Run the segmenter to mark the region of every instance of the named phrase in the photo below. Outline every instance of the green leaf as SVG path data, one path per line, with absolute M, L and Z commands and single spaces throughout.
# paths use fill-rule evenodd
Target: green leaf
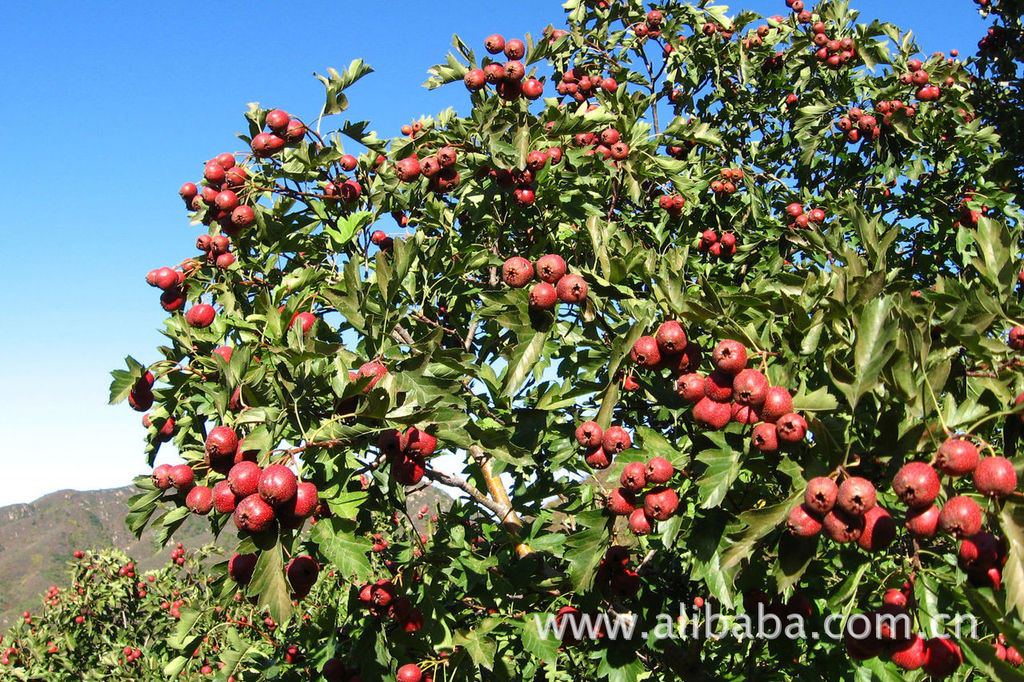
M 372 571 L 368 557 L 371 547 L 367 539 L 355 536 L 355 522 L 344 518 L 333 517 L 329 519 L 323 519 L 313 526 L 310 537 L 318 546 L 320 551 L 330 562 L 336 566 L 340 574 L 358 581 L 371 577 Z
M 719 444 L 718 448 L 704 450 L 696 456 L 697 460 L 707 465 L 707 468 L 697 483 L 701 501 L 701 508 L 706 509 L 716 507 L 721 503 L 740 471 L 740 461 L 742 453 L 726 444 L 724 435 L 719 433 L 712 433 L 707 436 Z
M 522 341 L 513 349 L 503 383 L 502 392 L 502 397 L 511 397 L 517 393 L 541 357 L 549 332 L 534 331 L 527 342 Z
M 373 71 L 373 69 L 364 63 L 362 59 L 354 59 L 344 73 L 338 73 L 334 68 L 328 68 L 329 77 L 313 74 L 326 86 L 326 99 L 323 111 L 324 115 L 330 115 L 344 112 L 348 107 L 348 100 L 343 91 L 359 79 Z
M 268 609 L 272 618 L 277 622 L 283 624 L 289 619 L 291 612 L 291 590 L 286 580 L 282 546 L 276 542 L 271 547 L 260 551 L 252 580 L 248 589 L 249 593 L 259 595 L 259 605 Z
M 1024 618 L 1024 507 L 1014 502 L 1007 502 L 1000 513 L 1000 524 L 1009 547 L 1008 557 L 1005 565 L 1002 570 L 1002 579 L 1005 586 L 1007 611 L 1016 611 L 1019 617 Z

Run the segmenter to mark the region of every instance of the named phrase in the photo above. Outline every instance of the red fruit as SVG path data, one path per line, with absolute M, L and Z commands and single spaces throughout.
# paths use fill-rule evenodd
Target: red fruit
M 660 324 L 655 336 L 659 351 L 664 354 L 669 355 L 674 355 L 683 352 L 686 347 L 688 342 L 685 330 L 679 322 L 674 320 L 670 320 Z
M 538 99 L 543 93 L 543 83 L 537 79 L 531 78 L 523 82 L 521 88 L 522 93 L 527 99 L 532 100 Z M 552 161 L 557 163 L 557 159 Z
M 268 111 L 265 120 L 266 125 L 272 130 L 279 133 L 285 131 L 289 122 L 291 117 L 287 112 L 279 109 Z
M 726 402 L 730 401 L 733 395 L 733 376 L 720 370 L 716 369 L 706 377 L 704 385 L 704 391 L 706 396 L 718 402 Z
M 776 423 L 777 433 L 779 440 L 788 443 L 796 443 L 802 441 L 806 435 L 807 425 L 803 417 L 795 413 L 789 413 L 780 417 Z
M 680 376 L 676 382 L 676 391 L 686 402 L 696 402 L 705 396 L 705 387 L 706 377 L 696 373 L 691 373 Z
M 212 459 L 222 457 L 233 457 L 238 447 L 238 439 L 237 435 L 231 428 L 224 426 L 219 426 L 212 429 L 208 435 L 205 442 L 205 451 L 208 457 Z M 227 356 L 226 360 L 230 358 L 230 348 L 228 348 Z
M 234 189 L 240 189 L 248 178 L 248 174 L 244 167 L 235 166 L 227 169 L 225 175 L 225 183 L 230 187 Z
M 261 472 L 259 465 L 251 461 L 245 460 L 233 465 L 228 474 L 228 480 L 230 488 L 238 498 L 244 498 L 257 493 L 258 489 Z
M 646 486 L 646 469 L 644 464 L 640 462 L 629 462 L 624 468 L 620 478 L 620 482 L 623 488 L 635 493 L 640 491 Z
M 178 274 L 176 271 L 168 267 L 162 267 L 154 271 L 153 282 L 154 286 L 166 291 L 179 283 Z
M 755 424 L 761 421 L 757 408 L 753 406 L 745 405 L 738 403 L 732 403 L 731 408 L 731 417 L 732 421 L 743 424 Z
M 909 671 L 920 669 L 924 665 L 927 658 L 927 650 L 925 640 L 918 635 L 914 635 L 910 641 L 898 644 L 891 654 L 891 660 L 894 664 L 903 669 Z
M 848 515 L 840 509 L 836 508 L 826 514 L 823 521 L 823 530 L 828 537 L 838 543 L 845 543 L 857 541 L 863 532 L 865 518 Z
M 311 587 L 317 580 L 320 570 L 319 564 L 311 557 L 307 555 L 300 555 L 292 558 L 286 567 L 286 573 L 288 580 L 292 587 L 298 589 Z
M 962 539 L 958 549 L 958 559 L 963 569 L 984 572 L 996 565 L 999 558 L 999 549 L 997 540 L 991 533 L 981 532 L 974 536 Z
M 516 256 L 506 260 L 502 268 L 502 273 L 503 281 L 508 285 L 514 288 L 519 288 L 524 286 L 532 280 L 534 272 L 532 263 L 528 260 L 522 257 Z
M 474 92 L 483 88 L 485 84 L 485 72 L 481 69 L 472 69 L 467 72 L 464 77 L 464 84 L 469 91 Z
M 945 678 L 952 674 L 962 663 L 962 654 L 958 645 L 950 639 L 934 637 L 926 641 L 926 656 L 923 668 L 924 672 L 934 678 Z
M 822 521 L 820 517 L 804 503 L 793 508 L 789 514 L 787 520 L 787 527 L 789 531 L 798 536 L 803 537 L 812 537 L 818 535 L 822 529 Z
M 746 365 L 747 361 L 747 351 L 744 345 L 735 340 L 727 339 L 718 343 L 712 354 L 712 362 L 719 369 L 729 374 L 735 375 L 742 371 Z
M 839 488 L 835 482 L 831 479 L 826 477 L 815 477 L 809 481 L 805 491 L 804 502 L 808 507 L 816 513 L 823 515 L 832 510 L 836 503 L 839 493 Z
M 940 471 L 951 476 L 961 476 L 973 472 L 978 464 L 979 460 L 979 453 L 977 447 L 971 442 L 964 439 L 952 438 L 945 441 L 938 449 L 935 464 Z
M 614 78 L 608 77 L 602 80 L 600 85 L 604 91 L 609 93 L 613 93 L 617 91 L 618 85 L 617 81 Z
M 702 425 L 715 430 L 723 428 L 728 424 L 731 418 L 731 408 L 729 404 L 713 400 L 707 396 L 698 401 L 693 410 L 693 415 L 696 422 Z
M 762 419 L 766 422 L 774 424 L 783 416 L 793 411 L 793 401 L 791 396 L 787 389 L 779 386 L 772 386 L 768 390 L 761 408 L 761 413 Z
M 651 533 L 653 524 L 651 518 L 646 515 L 643 507 L 634 510 L 629 516 L 628 525 L 631 532 L 635 535 L 646 535 Z
M 737 374 L 732 384 L 732 390 L 737 402 L 747 405 L 760 406 L 765 402 L 769 388 L 769 383 L 766 377 L 760 371 L 752 369 L 744 369 Z
M 588 292 L 588 285 L 580 276 L 572 274 L 567 274 L 560 278 L 556 286 L 556 290 L 559 300 L 572 304 L 577 304 L 582 302 L 587 298 Z
M 213 493 L 212 489 L 206 486 L 194 486 L 186 496 L 185 505 L 193 514 L 203 515 L 208 514 L 213 507 Z
M 657 456 L 650 459 L 647 463 L 645 469 L 645 476 L 647 484 L 659 485 L 668 482 L 674 474 L 674 468 L 670 461 L 660 456 Z
M 642 367 L 653 368 L 660 364 L 662 358 L 659 349 L 658 343 L 653 336 L 640 336 L 634 344 L 631 350 L 631 360 Z
M 897 496 L 911 509 L 918 509 L 931 506 L 940 491 L 940 482 L 938 474 L 933 467 L 923 462 L 909 462 L 899 470 L 893 480 L 893 489 Z
M 994 456 L 982 459 L 974 470 L 974 482 L 977 490 L 981 495 L 1003 498 L 1013 493 L 1017 486 L 1018 478 L 1012 463 L 1004 457 Z
M 916 509 L 908 511 L 907 517 L 905 523 L 905 527 L 913 537 L 920 539 L 933 537 L 937 531 L 940 515 L 940 510 L 938 506 L 933 505 L 923 509 Z
M 755 448 L 762 452 L 774 452 L 778 450 L 778 443 L 777 430 L 774 424 L 768 423 L 756 424 L 752 432 L 751 439 Z
M 284 506 L 280 512 L 290 523 L 294 524 L 313 515 L 319 504 L 318 490 L 315 484 L 307 481 L 297 483 L 296 493 L 292 501 Z
M 254 155 L 260 158 L 265 158 L 271 156 L 285 147 L 285 140 L 277 135 L 270 133 L 259 133 L 252 139 L 251 146 Z
M 235 582 L 246 586 L 251 580 L 257 561 L 257 555 L 254 553 L 241 554 L 235 553 L 228 562 L 228 574 Z
M 619 515 L 625 515 L 632 514 L 636 506 L 636 499 L 633 492 L 625 488 L 621 487 L 615 489 L 610 492 L 606 503 L 606 508 L 614 514 Z
M 192 199 L 196 197 L 198 193 L 198 189 L 195 183 L 187 182 L 179 188 L 179 194 L 186 203 L 190 203 Z
M 900 607 L 906 607 L 908 602 L 906 594 L 902 591 L 897 589 L 888 589 L 883 596 L 883 604 Z
M 593 421 L 586 421 L 579 425 L 575 432 L 575 437 L 578 443 L 583 447 L 592 448 L 601 445 L 603 437 L 603 431 L 597 423 Z
M 555 287 L 551 284 L 546 282 L 539 282 L 532 287 L 529 294 L 529 308 L 536 310 L 550 310 L 555 306 L 558 300 L 558 294 Z
M 214 201 L 216 207 L 220 210 L 229 212 L 234 210 L 239 204 L 239 199 L 235 192 L 228 190 L 224 190 L 217 194 Z
M 387 370 L 385 366 L 379 362 L 375 361 L 370 361 L 360 366 L 357 375 L 360 378 L 370 378 L 371 380 L 363 392 L 367 392 L 372 388 L 387 374 Z
M 874 485 L 866 479 L 861 477 L 852 477 L 847 479 L 839 486 L 836 505 L 846 513 L 855 516 L 862 516 L 875 506 L 877 498 Z
M 424 678 L 421 670 L 419 666 L 414 664 L 406 664 L 399 668 L 396 675 L 396 682 L 422 682 Z
M 225 179 L 225 168 L 216 162 L 211 161 L 206 164 L 204 170 L 204 178 L 214 186 L 219 186 Z
M 224 480 L 215 484 L 212 490 L 212 503 L 215 510 L 220 513 L 229 513 L 233 512 L 236 505 L 236 497 L 230 486 L 228 481 Z
M 409 157 L 398 161 L 395 165 L 396 175 L 400 181 L 407 182 L 415 181 L 419 177 L 421 170 L 419 160 L 415 157 Z
M 179 490 L 189 490 L 194 484 L 194 472 L 188 464 L 182 464 L 171 467 L 168 473 L 168 480 L 173 487 Z
M 602 439 L 602 445 L 604 450 L 611 454 L 617 454 L 632 446 L 632 441 L 630 435 L 626 430 L 619 426 L 610 426 L 604 433 Z
M 432 456 L 436 449 L 437 443 L 436 437 L 424 431 L 414 427 L 410 427 L 403 435 L 403 441 L 405 444 L 405 450 L 408 455 L 424 460 Z
M 516 60 L 521 59 L 525 54 L 525 44 L 520 39 L 511 39 L 506 42 L 504 46 L 504 53 L 509 59 Z
M 294 473 L 285 466 L 276 464 L 266 467 L 260 474 L 257 486 L 259 495 L 269 504 L 273 506 L 283 505 L 293 500 L 296 493 L 297 483 Z
M 415 485 L 419 483 L 425 473 L 425 469 L 424 462 L 418 458 L 406 455 L 403 455 L 392 463 L 392 474 L 396 481 L 401 484 L 407 486 Z
M 170 474 L 171 466 L 167 464 L 162 464 L 154 467 L 152 474 L 152 480 L 155 487 L 159 489 L 166 489 L 172 486 L 171 485 L 169 476 Z
M 505 39 L 500 34 L 494 34 L 487 37 L 484 42 L 486 50 L 491 54 L 497 54 L 503 51 L 505 47 Z
M 566 274 L 567 268 L 566 263 L 562 257 L 556 254 L 547 254 L 536 261 L 536 272 L 537 276 L 540 280 L 551 284 L 555 284 Z
M 786 208 L 786 212 L 788 216 L 795 219 L 795 218 L 803 213 L 803 208 L 801 204 L 794 202 L 789 204 Z
M 896 537 L 896 526 L 890 514 L 882 506 L 874 505 L 864 515 L 864 527 L 858 541 L 861 548 L 871 552 L 877 552 L 882 551 L 888 547 Z
M 274 521 L 274 512 L 272 507 L 257 494 L 252 494 L 241 500 L 236 506 L 233 516 L 236 526 L 240 530 L 257 533 L 267 530 Z
M 193 328 L 205 328 L 210 326 L 214 320 L 216 312 L 214 308 L 208 304 L 200 303 L 192 306 L 186 313 L 185 318 L 186 322 Z
M 971 498 L 961 495 L 949 499 L 941 509 L 939 517 L 939 526 L 942 530 L 959 538 L 970 537 L 980 532 L 983 520 L 981 509 Z

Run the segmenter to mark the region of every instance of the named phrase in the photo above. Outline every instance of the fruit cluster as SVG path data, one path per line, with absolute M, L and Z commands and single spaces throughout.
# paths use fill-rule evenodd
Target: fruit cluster
M 901 111 L 906 118 L 911 119 L 916 115 L 916 109 L 904 103 L 900 100 L 879 101 L 875 107 L 874 113 L 868 113 L 858 107 L 852 107 L 845 116 L 841 117 L 836 123 L 838 130 L 845 136 L 848 143 L 853 144 L 858 142 L 862 139 L 872 141 L 878 139 L 886 129 L 892 127 L 892 115 Z
M 199 186 L 191 182 L 184 183 L 179 190 L 179 194 L 189 209 L 193 211 L 204 211 L 203 222 L 208 225 L 215 221 L 227 235 L 235 236 L 256 221 L 253 206 L 243 203 L 240 195 L 249 176 L 245 167 L 238 165 L 233 154 L 225 152 L 206 162 L 202 181 Z
M 605 469 L 609 467 L 615 455 L 632 447 L 632 439 L 628 431 L 620 426 L 614 425 L 604 431 L 596 421 L 585 421 L 578 426 L 575 431 L 576 442 L 586 451 L 585 460 L 588 465 L 595 469 Z
M 421 429 L 410 427 L 403 432 L 393 429 L 385 431 L 379 437 L 378 446 L 382 454 L 386 456 L 391 468 L 392 475 L 397 482 L 406 486 L 415 485 L 421 480 L 425 472 L 427 459 L 433 455 L 437 446 L 436 437 Z
M 522 169 L 511 169 L 493 168 L 489 166 L 482 166 L 478 172 L 478 177 L 490 177 L 501 190 L 513 190 L 514 201 L 521 206 L 531 206 L 535 201 L 535 189 L 534 184 L 535 174 L 550 160 L 553 165 L 559 163 L 562 157 L 562 151 L 560 147 L 552 147 L 546 150 L 536 150 L 529 152 L 527 160 L 527 167 Z
M 434 154 L 426 157 L 422 161 L 415 155 L 402 159 L 395 164 L 396 175 L 400 181 L 408 183 L 416 181 L 421 175 L 428 179 L 431 191 L 442 193 L 452 191 L 459 183 L 460 177 L 455 167 L 457 159 L 457 152 L 454 147 L 447 145 L 437 150 Z
M 804 211 L 805 207 L 801 203 L 794 202 L 787 205 L 786 210 L 786 214 L 790 221 L 786 226 L 791 229 L 808 227 L 812 223 L 819 226 L 823 224 L 826 218 L 824 210 L 817 208 Z
M 950 437 L 940 445 L 931 464 L 921 461 L 908 462 L 902 466 L 893 479 L 893 491 L 908 508 L 905 526 L 910 534 L 918 539 L 931 538 L 940 529 L 960 540 L 958 554 L 960 563 L 972 583 L 1000 589 L 1001 583 L 1001 569 L 1006 560 L 1008 548 L 1004 541 L 983 530 L 984 514 L 974 498 L 963 494 L 952 496 L 939 508 L 935 503 L 941 491 L 940 474 L 953 479 L 973 474 L 974 490 L 983 497 L 1005 498 L 1015 492 L 1018 481 L 1016 472 L 1010 460 L 999 456 L 981 458 L 976 444 L 964 438 Z
M 251 142 L 251 148 L 254 156 L 261 158 L 267 158 L 279 152 L 288 144 L 296 144 L 304 138 L 307 132 L 307 128 L 299 119 L 292 117 L 285 111 L 275 108 L 267 113 L 265 119 L 265 126 L 270 132 L 261 132 L 254 136 Z
M 207 261 L 213 263 L 220 269 L 226 269 L 232 265 L 235 261 L 234 255 L 230 252 L 231 246 L 230 239 L 225 235 L 218 235 L 212 236 L 208 234 L 203 234 L 198 237 L 196 243 L 196 248 L 206 254 Z
M 626 464 L 620 477 L 620 487 L 609 493 L 606 504 L 609 511 L 616 515 L 628 516 L 628 525 L 631 532 L 636 535 L 646 535 L 652 533 L 657 521 L 665 521 L 674 514 L 679 504 L 679 497 L 675 490 L 664 485 L 670 481 L 674 473 L 674 468 L 668 460 L 662 457 L 654 457 L 645 463 L 633 462 Z M 654 486 L 648 490 L 644 491 L 648 486 Z M 642 497 L 638 499 L 637 495 L 642 493 Z
M 711 191 L 717 195 L 730 195 L 736 192 L 737 188 L 736 182 L 742 180 L 743 176 L 743 170 L 739 168 L 724 168 L 720 169 L 720 179 L 713 180 L 710 184 Z
M 152 286 L 161 289 L 160 303 L 164 310 L 170 312 L 183 308 L 186 301 L 188 286 L 185 282 L 185 273 L 168 267 L 163 267 L 149 271 L 146 276 L 146 282 Z
M 717 232 L 709 228 L 702 232 L 697 246 L 697 250 L 702 253 L 707 253 L 713 258 L 728 258 L 735 255 L 737 249 L 736 244 L 736 236 L 732 233 L 724 233 L 719 236 Z
M 836 70 L 852 62 L 856 56 L 856 47 L 854 41 L 848 37 L 838 39 L 829 37 L 824 23 L 819 21 L 813 24 L 811 28 L 813 35 L 812 41 L 816 59 L 830 68 Z
M 481 68 L 469 70 L 465 75 L 463 81 L 468 91 L 475 92 L 484 88 L 486 83 L 494 85 L 499 96 L 506 101 L 514 101 L 522 97 L 532 100 L 538 99 L 543 93 L 543 84 L 535 78 L 524 79 L 527 70 L 521 60 L 525 56 L 526 47 L 522 40 L 516 39 L 505 40 L 503 36 L 495 34 L 485 39 L 485 47 L 490 54 L 495 55 L 503 52 L 509 61 L 503 64 L 496 62 L 488 62 Z
M 557 94 L 564 96 L 569 96 L 581 103 L 587 101 L 590 96 L 595 95 L 600 90 L 610 94 L 616 92 L 618 88 L 617 80 L 609 76 L 603 78 L 599 75 L 593 76 L 587 74 L 586 70 L 580 67 L 569 69 L 562 73 L 555 87 Z
M 896 537 L 896 527 L 891 515 L 877 503 L 877 493 L 873 484 L 863 477 L 849 477 L 839 486 L 830 477 L 817 477 L 809 481 L 804 496 L 804 502 L 790 511 L 787 523 L 789 531 L 801 537 L 812 537 L 823 531 L 827 537 L 839 544 L 856 542 L 864 549 L 871 552 L 883 551 Z
M 556 254 L 548 254 L 537 260 L 536 266 L 526 258 L 515 256 L 506 260 L 502 267 L 502 279 L 509 287 L 522 288 L 534 279 L 535 274 L 540 281 L 532 287 L 529 293 L 529 307 L 534 310 L 552 310 L 559 300 L 569 304 L 580 304 L 586 300 L 589 290 L 586 281 L 578 275 L 567 273 L 567 265 L 564 259 Z
M 685 198 L 678 194 L 664 194 L 659 197 L 659 207 L 673 217 L 679 217 L 682 213 L 683 208 L 685 204 Z
M 389 617 L 398 623 L 399 629 L 407 633 L 414 633 L 422 629 L 424 622 L 423 614 L 406 596 L 398 596 L 396 586 L 389 580 L 381 579 L 371 583 L 366 583 L 359 589 L 358 598 L 361 605 L 372 615 L 377 618 Z
M 614 128 L 608 128 L 598 133 L 579 133 L 574 136 L 573 142 L 576 147 L 583 148 L 588 148 L 583 156 L 599 156 L 605 160 L 619 161 L 628 158 L 631 149 L 621 138 L 620 132 Z
M 171 562 L 179 566 L 184 565 L 185 561 L 185 551 L 183 547 L 183 543 L 178 542 L 176 547 L 172 549 L 171 555 Z

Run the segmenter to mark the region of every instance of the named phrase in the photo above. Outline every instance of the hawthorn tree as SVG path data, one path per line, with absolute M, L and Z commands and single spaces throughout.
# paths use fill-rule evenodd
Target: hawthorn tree
M 188 513 L 209 514 L 213 528 L 237 527 L 240 538 L 224 576 L 225 596 L 240 588 L 279 624 L 297 617 L 322 567 L 330 567 L 344 596 L 308 657 L 326 679 L 783 679 L 827 676 L 890 680 L 916 669 L 934 677 L 1018 679 L 1024 609 L 1024 519 L 1017 479 L 1021 379 L 1020 238 L 1013 169 L 996 130 L 977 116 L 973 67 L 941 53 L 921 57 L 910 35 L 887 23 L 860 24 L 846 2 L 787 2 L 786 16 L 728 15 L 721 6 L 568 0 L 565 28 L 547 27 L 538 40 L 490 36 L 474 48 L 459 38 L 425 85 L 469 90 L 468 111 L 416 119 L 397 138 L 380 139 L 367 122 L 329 123 L 347 108 L 346 88 L 372 70 L 360 61 L 322 77 L 326 103 L 316 117 L 250 107 L 244 154 L 222 153 L 205 164 L 202 181 L 181 187 L 202 254 L 148 275 L 169 315 L 159 360 L 115 371 L 110 397 L 147 413 L 150 465 L 161 443 L 172 440 L 184 462 L 141 478 L 127 521 L 135 531 L 154 523 L 168 536 Z M 681 607 L 730 615 L 769 613 L 807 628 L 808 639 L 658 636 L 659 614 L 674 620 Z M 419 528 L 408 515 L 406 495 L 434 482 L 456 490 L 455 500 Z M 844 625 L 837 638 L 811 638 L 828 615 L 882 614 L 907 618 L 906 627 Z M 545 637 L 539 615 L 570 625 L 604 614 L 594 636 Z M 943 614 L 973 614 L 980 623 L 972 636 L 942 637 Z M 612 625 L 636 624 L 630 636 L 613 636 Z

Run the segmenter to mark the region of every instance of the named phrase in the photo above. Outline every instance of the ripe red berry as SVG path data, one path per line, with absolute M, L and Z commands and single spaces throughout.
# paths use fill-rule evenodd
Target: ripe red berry
M 283 505 L 291 501 L 296 494 L 297 484 L 295 474 L 285 466 L 276 464 L 266 467 L 260 474 L 257 486 L 259 495 L 269 504 L 273 506 Z
M 905 522 L 905 527 L 912 536 L 920 539 L 933 537 L 937 533 L 940 515 L 940 510 L 938 506 L 933 505 L 926 508 L 909 510 Z
M 620 482 L 623 488 L 635 493 L 640 491 L 646 486 L 646 471 L 644 463 L 640 462 L 630 462 L 624 466 L 620 479 Z
M 934 468 L 924 462 L 909 462 L 899 470 L 893 480 L 893 489 L 897 496 L 911 509 L 917 509 L 931 506 L 940 491 L 940 479 Z
M 973 472 L 979 461 L 979 453 L 977 448 L 971 441 L 957 438 L 952 438 L 945 441 L 938 449 L 935 462 L 936 467 L 945 474 L 952 476 L 961 476 Z
M 558 300 L 558 296 L 556 288 L 552 284 L 545 282 L 539 282 L 532 287 L 529 294 L 529 308 L 536 310 L 550 310 L 555 306 Z
M 876 505 L 876 491 L 874 485 L 864 477 L 852 477 L 847 479 L 839 486 L 836 505 L 848 514 L 855 516 L 862 516 Z
M 567 268 L 566 263 L 562 257 L 556 254 L 547 254 L 536 261 L 536 272 L 537 276 L 540 280 L 551 284 L 555 284 L 566 274 Z
M 816 513 L 823 515 L 832 510 L 836 503 L 839 493 L 839 488 L 833 480 L 827 477 L 815 477 L 809 481 L 805 491 L 804 502 L 808 507 Z
M 239 530 L 257 533 L 267 530 L 274 521 L 274 512 L 272 507 L 257 494 L 252 494 L 241 500 L 236 506 L 233 517 L 236 525 Z
M 603 431 L 596 421 L 585 421 L 578 426 L 575 432 L 575 437 L 578 443 L 583 447 L 592 448 L 602 444 Z
M 588 292 L 588 286 L 581 276 L 573 274 L 567 274 L 560 278 L 556 286 L 556 292 L 559 300 L 566 303 L 575 304 L 581 303 L 587 298 Z
M 185 318 L 186 322 L 191 326 L 195 328 L 205 328 L 210 326 L 214 320 L 216 313 L 215 309 L 209 304 L 200 303 L 192 306 L 186 313 Z
M 942 507 L 939 517 L 939 525 L 943 531 L 960 538 L 975 536 L 981 530 L 983 519 L 981 510 L 975 501 L 968 497 L 961 495 L 949 499 Z
M 780 417 L 776 423 L 777 433 L 779 440 L 788 443 L 794 443 L 802 441 L 806 435 L 807 425 L 803 417 L 795 413 L 789 413 Z
M 620 487 L 612 490 L 609 494 L 606 505 L 608 510 L 617 515 L 627 515 L 632 513 L 636 507 L 636 499 L 632 491 L 624 487 Z
M 982 459 L 974 470 L 974 481 L 977 491 L 984 496 L 1005 497 L 1013 493 L 1017 486 L 1017 474 L 1011 462 L 1003 457 L 993 456 Z
M 650 459 L 647 463 L 645 469 L 646 484 L 660 485 L 668 482 L 674 474 L 674 468 L 670 461 L 660 456 L 657 456 Z
M 727 339 L 718 343 L 712 353 L 712 361 L 716 368 L 733 375 L 737 374 L 745 368 L 747 361 L 747 350 L 743 344 L 735 340 Z
M 213 493 L 212 489 L 206 486 L 196 486 L 191 489 L 186 497 L 185 503 L 187 508 L 194 514 L 203 515 L 208 514 L 213 507 Z
M 789 531 L 798 536 L 803 537 L 812 537 L 818 535 L 822 529 L 822 519 L 818 514 L 809 508 L 806 504 L 802 504 L 795 507 L 791 510 L 787 519 L 787 527 Z

